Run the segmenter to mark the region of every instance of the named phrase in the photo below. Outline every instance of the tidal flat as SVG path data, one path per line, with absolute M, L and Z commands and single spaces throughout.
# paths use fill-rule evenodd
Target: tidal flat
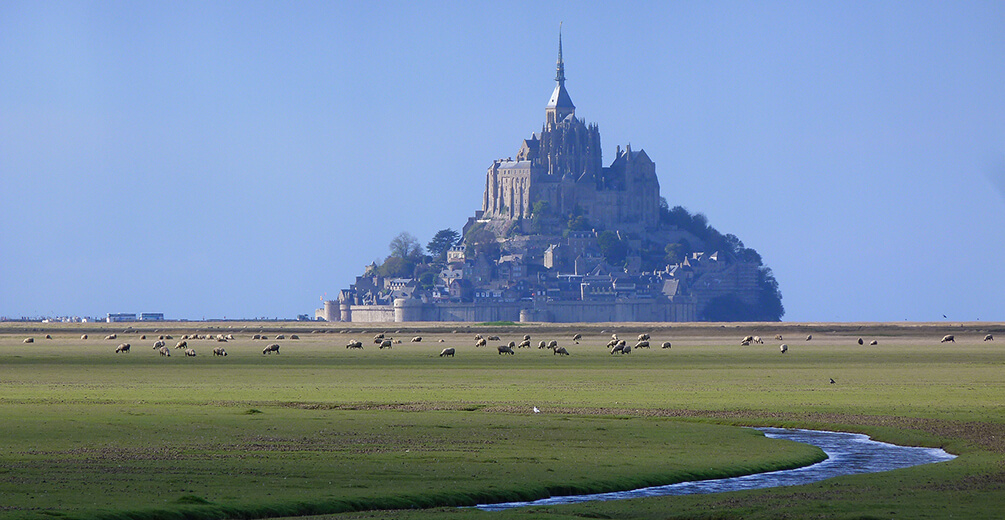
M 120 324 L 0 323 L 0 518 L 248 518 L 328 514 L 327 518 L 780 518 L 998 518 L 1005 494 L 1005 348 L 982 338 L 1005 327 L 988 323 L 946 324 L 328 324 L 281 322 L 167 322 Z M 667 497 L 490 512 L 455 507 L 495 501 L 526 500 L 560 494 L 601 492 L 794 467 L 820 460 L 821 451 L 805 445 L 773 440 L 740 426 L 785 426 L 860 432 L 888 442 L 944 448 L 960 457 L 947 463 L 869 475 L 843 477 L 805 486 L 691 497 Z M 614 333 L 634 346 L 640 333 L 651 334 L 650 347 L 612 355 L 606 346 Z M 233 335 L 234 340 L 187 339 L 196 356 L 187 358 L 174 344 L 189 335 Z M 531 346 L 502 356 L 495 347 L 521 341 L 530 334 Z M 571 354 L 565 357 L 537 347 L 539 340 L 555 340 Z M 402 342 L 381 350 L 372 338 L 379 333 Z M 163 335 L 172 355 L 165 358 L 151 347 Z M 746 335 L 759 335 L 765 343 L 740 346 Z M 272 342 L 282 345 L 279 355 L 261 353 Z M 476 348 L 475 335 L 500 337 Z M 346 349 L 350 340 L 362 341 L 364 349 Z M 212 356 L 212 348 L 223 346 L 228 356 Z M 131 343 L 129 353 L 114 353 L 123 342 Z M 453 357 L 438 356 L 447 346 L 456 349 Z M 939 343 L 945 333 L 955 335 L 954 343 Z

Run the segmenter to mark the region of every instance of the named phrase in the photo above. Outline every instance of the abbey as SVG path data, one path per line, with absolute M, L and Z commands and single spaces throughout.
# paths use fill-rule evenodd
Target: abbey
M 659 202 L 660 190 L 654 163 L 643 150 L 633 151 L 630 145 L 622 149 L 619 145 L 615 158 L 609 167 L 602 167 L 601 140 L 597 124 L 587 124 L 575 115 L 575 107 L 565 85 L 565 75 L 560 35 L 555 88 L 545 109 L 545 122 L 541 130 L 522 142 L 515 158 L 495 160 L 488 170 L 481 211 L 475 219 L 502 220 L 517 220 L 531 217 L 536 212 L 546 212 L 557 215 L 579 214 L 599 228 L 638 232 L 656 229 L 659 224 Z
M 561 40 L 559 36 L 556 84 L 545 108 L 545 121 L 540 131 L 523 140 L 514 157 L 495 160 L 487 170 L 480 208 L 464 225 L 461 234 L 449 229 L 442 230 L 450 243 L 430 244 L 430 254 L 393 252 L 382 265 L 370 264 L 361 277 L 314 314 L 321 320 L 351 322 L 467 321 L 578 322 L 664 322 L 710 320 L 778 320 L 783 312 L 776 283 L 756 251 L 744 247 L 737 237 L 716 232 L 701 214 L 691 215 L 682 206 L 671 208 L 661 196 L 655 164 L 644 150 L 618 146 L 611 165 L 603 167 L 599 127 L 576 117 L 576 108 L 567 90 Z

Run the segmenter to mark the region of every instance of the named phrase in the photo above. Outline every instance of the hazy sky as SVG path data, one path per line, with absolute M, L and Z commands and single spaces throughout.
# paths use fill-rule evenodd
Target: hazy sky
M 1005 2 L 379 2 L 3 2 L 0 12 L 0 316 L 97 315 L 113 312 L 164 312 L 167 318 L 291 317 L 314 311 L 323 295 L 333 298 L 371 261 L 387 256 L 390 239 L 405 230 L 425 244 L 439 228 L 458 229 L 480 207 L 486 171 L 494 159 L 516 155 L 521 140 L 540 129 L 554 82 L 558 26 L 562 22 L 567 85 L 580 117 L 599 124 L 606 166 L 618 145 L 644 149 L 656 163 L 663 196 L 759 251 L 781 285 L 787 321 L 1005 320 Z

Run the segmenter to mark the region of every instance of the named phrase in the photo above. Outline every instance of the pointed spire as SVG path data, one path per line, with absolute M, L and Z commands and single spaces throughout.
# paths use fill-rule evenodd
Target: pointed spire
M 558 60 L 556 67 L 557 71 L 556 78 L 556 85 L 548 104 L 546 107 L 546 128 L 549 129 L 571 114 L 575 114 L 575 107 L 565 87 L 565 81 L 564 64 L 562 53 L 561 25 L 560 23 Z
M 564 64 L 562 54 L 562 39 L 561 30 L 562 22 L 560 22 L 559 41 L 558 52 L 556 81 L 560 83 L 564 84 L 565 79 L 564 70 Z

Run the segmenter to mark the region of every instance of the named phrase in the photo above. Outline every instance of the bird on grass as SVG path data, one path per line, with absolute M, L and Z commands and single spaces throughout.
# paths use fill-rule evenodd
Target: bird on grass
M 832 378 L 829 379 L 830 384 L 835 384 L 835 380 Z
M 535 405 L 533 408 L 533 412 L 535 413 L 539 413 L 540 411 Z

